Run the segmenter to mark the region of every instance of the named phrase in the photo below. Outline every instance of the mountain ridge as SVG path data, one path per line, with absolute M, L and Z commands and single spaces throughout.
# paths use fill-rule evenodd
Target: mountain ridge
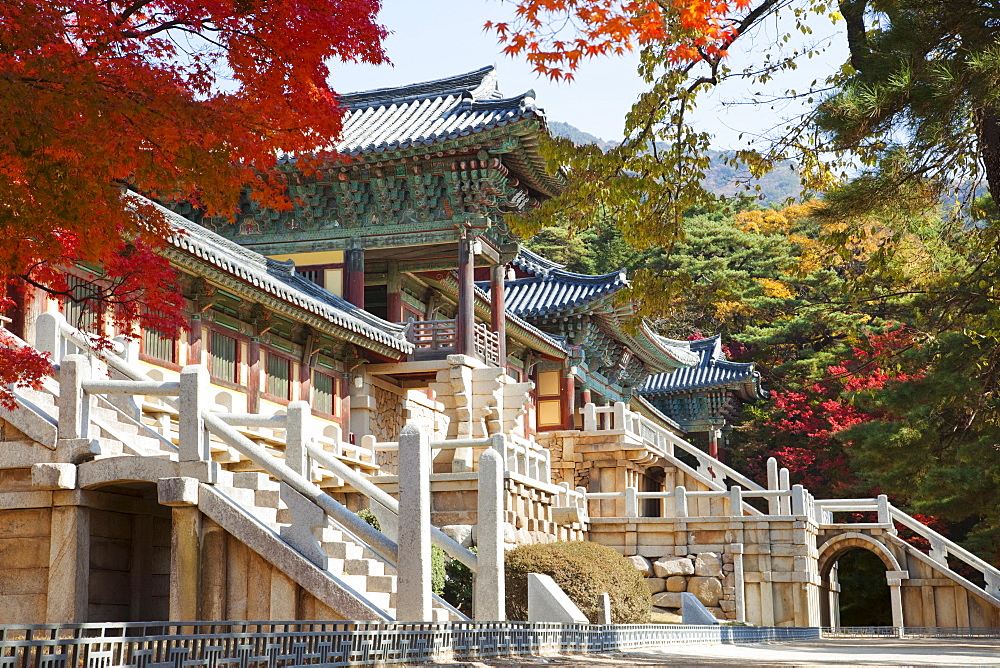
M 725 163 L 725 159 L 733 154 L 729 151 L 709 150 L 711 165 L 707 171 L 702 183 L 706 190 L 720 196 L 731 197 L 742 195 L 756 196 L 764 204 L 779 204 L 791 198 L 797 198 L 801 192 L 801 187 L 792 162 L 781 163 L 772 171 L 754 182 L 746 168 L 737 169 Z M 554 136 L 568 139 L 578 145 L 592 144 L 605 151 L 618 146 L 618 142 L 603 139 L 563 121 L 549 121 L 548 126 L 550 133 Z M 753 185 L 760 185 L 760 192 L 754 190 Z M 744 185 L 745 180 L 753 184 L 748 188 Z

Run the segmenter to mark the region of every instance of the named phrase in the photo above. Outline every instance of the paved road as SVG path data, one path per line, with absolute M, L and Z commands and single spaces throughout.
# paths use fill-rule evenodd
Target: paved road
M 604 668 L 626 668 L 657 666 L 751 666 L 755 668 L 781 666 L 1000 666 L 1000 639 L 827 639 L 818 641 L 740 645 L 689 645 L 668 647 L 636 653 L 524 658 L 458 665 L 473 666 L 494 666 L 503 668 L 553 666 L 598 666 Z

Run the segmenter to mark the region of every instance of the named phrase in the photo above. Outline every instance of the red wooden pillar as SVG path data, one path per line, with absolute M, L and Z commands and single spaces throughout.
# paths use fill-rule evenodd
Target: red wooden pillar
M 363 309 L 365 304 L 365 296 L 364 285 L 365 277 L 364 248 L 356 244 L 346 251 L 345 265 L 346 275 L 346 300 L 356 306 Z
M 459 241 L 458 274 L 459 289 L 458 300 L 458 309 L 456 327 L 456 353 L 473 356 L 475 352 L 474 337 L 475 316 L 474 311 L 474 265 L 473 238 L 464 235 Z
M 248 344 L 248 354 L 247 358 L 248 366 L 247 391 L 248 401 L 248 413 L 258 413 L 260 409 L 260 392 L 261 366 L 260 339 L 256 337 L 252 337 Z
M 506 349 L 506 337 L 505 326 L 506 322 L 504 285 L 506 270 L 506 264 L 498 264 L 491 267 L 491 288 L 490 292 L 491 300 L 491 328 L 497 334 L 499 350 L 500 367 L 506 369 L 507 354 Z
M 563 391 L 562 412 L 563 429 L 575 429 L 575 378 L 572 374 L 565 378 Z
M 402 298 L 402 275 L 399 270 L 398 262 L 391 261 L 388 263 L 387 282 L 387 320 L 391 322 L 401 322 L 405 319 L 403 317 Z
M 202 317 L 201 313 L 192 313 L 190 317 L 190 330 L 188 333 L 188 348 L 186 364 L 189 365 L 202 363 L 202 352 L 203 348 L 202 333 Z

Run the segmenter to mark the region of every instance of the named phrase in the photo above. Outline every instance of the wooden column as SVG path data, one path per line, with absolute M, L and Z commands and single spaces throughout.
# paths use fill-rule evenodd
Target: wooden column
M 459 286 L 457 319 L 456 326 L 457 331 L 456 352 L 465 355 L 474 355 L 474 328 L 475 324 L 474 303 L 474 268 L 475 260 L 472 246 L 474 242 L 472 237 L 464 237 L 459 240 L 458 277 Z
M 491 328 L 498 335 L 500 367 L 506 369 L 507 355 L 506 351 L 505 314 L 505 305 L 504 282 L 507 268 L 505 264 L 496 264 L 491 267 L 491 288 L 490 292 L 491 300 Z
M 351 248 L 346 251 L 346 260 L 345 265 L 346 275 L 346 298 L 348 302 L 363 309 L 365 300 L 364 295 L 364 281 L 365 277 L 364 250 L 358 240 L 354 240 Z
M 190 330 L 188 333 L 188 347 L 186 365 L 202 364 L 202 352 L 203 348 L 202 335 L 202 315 L 199 313 L 193 313 L 190 317 Z
M 563 399 L 561 403 L 562 413 L 563 428 L 568 430 L 575 428 L 574 414 L 575 410 L 575 376 L 569 375 L 564 380 L 563 395 Z
M 398 262 L 394 261 L 388 262 L 387 283 L 387 320 L 391 322 L 401 322 L 405 319 L 403 317 L 402 300 L 402 275 L 399 269 Z
M 260 390 L 261 366 L 260 339 L 256 337 L 252 337 L 248 344 L 248 368 L 247 389 L 248 413 L 258 413 L 260 405 Z

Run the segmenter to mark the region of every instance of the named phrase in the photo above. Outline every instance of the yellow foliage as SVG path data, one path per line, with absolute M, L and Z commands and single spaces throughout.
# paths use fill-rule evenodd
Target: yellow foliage
M 778 280 L 770 278 L 757 278 L 756 281 L 762 288 L 765 296 L 774 298 L 787 299 L 793 298 L 794 294 L 790 288 L 784 283 Z
M 720 300 L 713 302 L 712 306 L 715 317 L 721 322 L 725 322 L 737 316 L 747 316 L 752 314 L 752 310 L 747 302 L 732 300 Z

